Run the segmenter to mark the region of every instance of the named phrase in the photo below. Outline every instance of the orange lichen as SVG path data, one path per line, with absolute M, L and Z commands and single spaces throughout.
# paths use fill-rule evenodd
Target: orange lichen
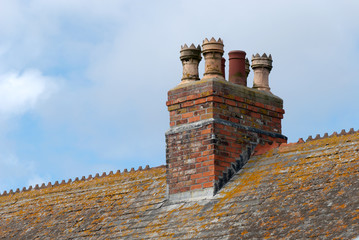
M 241 234 L 242 236 L 248 233 L 248 231 L 246 230 L 242 231 Z

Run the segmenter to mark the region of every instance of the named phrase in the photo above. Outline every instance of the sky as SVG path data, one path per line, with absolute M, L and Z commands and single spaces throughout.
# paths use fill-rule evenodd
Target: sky
M 277 1 L 200 0 L 194 1 L 96 0 L 0 0 L 0 192 L 32 185 L 71 179 L 92 174 L 134 168 L 147 165 L 152 167 L 165 164 L 165 131 L 169 129 L 169 115 L 165 104 L 168 91 L 181 81 L 182 67 L 179 57 L 180 46 L 184 44 L 201 44 L 204 38 L 221 37 L 224 42 L 226 59 L 230 50 L 245 50 L 249 58 L 254 54 L 270 53 L 273 57 L 273 67 L 269 79 L 272 93 L 283 99 L 285 111 L 282 133 L 288 137 L 290 142 L 313 135 L 359 128 L 358 80 L 359 58 L 359 1 L 302 0 L 298 1 Z M 252 86 L 253 72 L 248 76 L 248 86 Z M 203 75 L 204 61 L 200 65 L 200 76 Z

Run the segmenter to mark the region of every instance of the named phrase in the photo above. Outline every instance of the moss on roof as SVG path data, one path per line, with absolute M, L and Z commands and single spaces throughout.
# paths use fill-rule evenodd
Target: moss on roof
M 0 238 L 7 239 L 82 239 L 166 239 L 170 238 L 187 239 L 285 239 L 322 238 L 333 239 L 338 238 L 351 239 L 359 235 L 359 133 L 354 133 L 342 136 L 336 136 L 294 144 L 282 145 L 262 155 L 252 156 L 250 160 L 218 194 L 212 198 L 173 203 L 166 201 L 166 184 L 165 167 L 155 168 L 71 182 L 49 187 L 0 196 Z

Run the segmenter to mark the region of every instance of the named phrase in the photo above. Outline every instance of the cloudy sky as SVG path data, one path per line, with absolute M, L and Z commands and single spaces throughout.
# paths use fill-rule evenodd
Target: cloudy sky
M 0 0 L 0 192 L 40 183 L 78 177 L 121 169 L 148 165 L 153 166 L 165 164 L 165 144 L 164 133 L 169 127 L 168 114 L 165 104 L 167 91 L 179 83 L 182 71 L 179 56 L 180 44 L 200 44 L 205 37 L 222 37 L 225 45 L 225 58 L 229 50 L 245 50 L 249 56 L 256 53 L 271 53 L 274 61 L 270 79 L 271 91 L 284 100 L 286 113 L 283 122 L 283 133 L 293 142 L 312 135 L 359 128 L 358 80 L 359 58 L 359 1 L 255 1 L 215 1 L 211 0 L 203 1 L 70 0 Z M 251 87 L 253 74 L 248 78 Z M 200 69 L 203 74 L 203 61 Z

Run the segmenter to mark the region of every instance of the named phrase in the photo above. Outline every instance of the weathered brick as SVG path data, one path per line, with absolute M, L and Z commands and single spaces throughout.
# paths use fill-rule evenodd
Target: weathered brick
M 215 154 L 215 150 L 213 149 L 209 150 L 207 150 L 202 152 L 202 155 L 205 156 Z
M 207 177 L 204 178 L 196 179 L 196 183 L 199 184 L 209 182 L 209 178 Z
M 234 123 L 238 123 L 241 121 L 239 119 L 234 117 L 230 117 L 229 120 Z
M 219 129 L 219 133 L 227 136 L 231 136 L 232 133 L 222 129 Z
M 261 118 L 261 114 L 255 112 L 251 112 L 251 114 L 250 115 L 255 118 L 260 119 Z
M 207 101 L 206 98 L 203 98 L 195 100 L 194 104 L 198 104 L 205 103 Z
M 190 191 L 191 190 L 201 189 L 202 188 L 202 184 L 195 184 L 197 185 L 193 185 L 190 187 Z
M 202 93 L 200 94 L 202 98 L 203 97 L 209 96 L 213 94 L 213 89 L 209 86 L 207 86 L 207 87 L 203 89 Z
M 193 112 L 188 112 L 190 113 L 186 113 L 182 114 L 182 118 L 188 118 L 193 116 Z
M 182 118 L 182 116 L 180 115 L 174 115 L 176 116 L 171 116 L 170 119 L 170 121 L 175 121 L 183 119 Z
M 247 108 L 248 110 L 256 112 L 258 111 L 258 108 L 254 107 L 255 106 L 248 105 Z
M 209 96 L 208 98 L 207 96 L 207 101 L 212 101 L 222 103 L 224 102 L 224 99 L 218 96 Z
M 202 135 L 206 134 L 210 134 L 212 131 L 212 129 L 204 129 L 206 130 L 202 130 L 201 133 Z
M 194 105 L 194 101 L 188 101 L 183 103 L 182 102 L 181 107 L 189 107 Z
M 225 104 L 227 104 L 231 106 L 236 106 L 236 102 L 231 100 L 226 99 L 225 102 Z
M 210 146 L 201 146 L 200 148 L 199 146 L 199 151 L 203 151 L 207 150 Z
M 207 160 L 209 161 L 205 161 L 201 164 L 204 166 L 214 165 L 214 160 Z
M 208 160 L 208 156 L 202 156 L 204 157 L 200 157 L 196 158 L 196 162 L 200 162 L 207 161 Z
M 176 105 L 172 105 L 168 106 L 168 111 L 171 111 L 176 110 L 180 108 L 180 104 L 174 104 Z
M 223 171 L 227 170 L 225 169 L 227 168 L 219 165 L 216 165 L 214 166 L 213 166 L 216 172 L 219 173 L 220 176 L 222 172 L 223 174 Z
M 197 174 L 192 174 L 191 177 L 191 179 L 195 179 L 200 178 L 204 175 L 201 173 L 195 173 Z
M 195 122 L 200 120 L 200 116 L 197 116 L 189 118 L 188 122 L 190 123 Z
M 244 98 L 243 97 L 235 96 L 234 95 L 234 99 L 239 102 L 245 102 Z
M 213 182 L 208 182 L 203 184 L 203 188 L 206 188 L 213 187 Z
M 209 119 L 213 117 L 213 114 L 209 113 L 210 114 L 204 114 L 200 116 L 201 121 L 202 120 Z
M 199 97 L 199 95 L 197 94 L 190 94 L 192 95 L 188 95 L 186 99 L 187 100 L 193 100 Z
M 191 170 L 187 170 L 183 173 L 186 175 L 191 175 L 195 173 L 196 173 L 196 169 L 189 169 Z M 187 180 L 189 180 L 188 178 Z
M 202 152 L 194 152 L 196 153 L 191 153 L 190 158 L 196 158 L 202 156 Z
M 176 121 L 176 125 L 184 124 L 188 122 L 188 119 L 182 119 L 184 120 L 180 120 Z
M 272 118 L 272 121 L 275 123 L 281 123 L 281 119 L 277 118 Z

